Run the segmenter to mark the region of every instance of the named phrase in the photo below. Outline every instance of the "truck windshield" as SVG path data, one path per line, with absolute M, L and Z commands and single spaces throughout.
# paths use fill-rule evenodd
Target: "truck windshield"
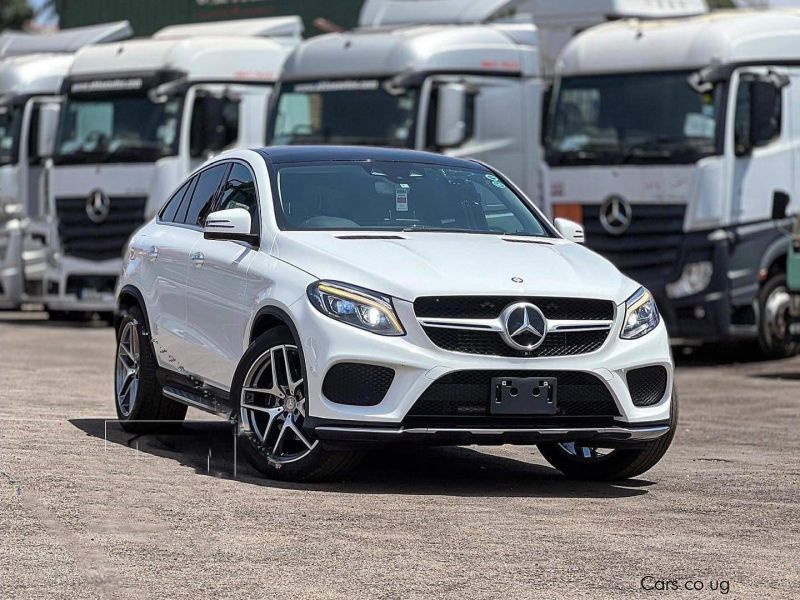
M 337 160 L 332 162 L 301 163 L 276 165 L 275 190 L 276 212 L 281 228 L 293 230 L 380 230 L 490 234 L 501 235 L 550 236 L 547 229 L 528 205 L 497 176 L 485 168 L 457 168 L 425 163 L 405 162 L 354 162 Z
M 697 93 L 687 82 L 690 71 L 564 77 L 560 80 L 549 119 L 546 141 L 546 158 L 549 165 L 578 164 L 672 163 L 692 163 L 704 156 L 717 154 L 716 128 L 720 90 L 705 94 Z
M 282 84 L 272 120 L 271 144 L 337 144 L 370 145 L 393 147 L 412 147 L 418 94 L 414 88 L 390 94 L 380 80 L 348 80 Z
M 130 96 L 119 95 L 105 96 L 78 96 L 68 98 L 62 112 L 54 159 L 55 164 L 97 163 L 102 162 L 149 162 L 177 153 L 179 124 L 182 104 L 181 98 L 171 98 L 165 102 L 155 104 L 148 96 L 139 94 Z
M 17 160 L 17 154 L 19 135 L 21 130 L 22 112 L 22 107 L 15 105 L 5 105 L 0 107 L 0 165 L 14 164 Z

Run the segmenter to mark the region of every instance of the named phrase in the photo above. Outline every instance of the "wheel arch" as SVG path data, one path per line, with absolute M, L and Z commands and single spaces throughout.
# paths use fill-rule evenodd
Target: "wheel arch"
M 759 282 L 762 285 L 773 275 L 779 272 L 785 272 L 789 246 L 789 239 L 783 236 L 781 236 L 768 245 L 761 259 L 758 272 Z
M 148 332 L 151 331 L 148 312 L 146 306 L 143 295 L 135 286 L 128 284 L 121 288 L 118 294 L 117 305 L 114 316 L 114 325 L 115 331 L 119 329 L 119 325 L 122 320 L 124 311 L 129 308 L 136 306 L 142 311 L 146 321 L 145 325 Z
M 270 305 L 262 307 L 258 310 L 253 318 L 251 327 L 247 338 L 248 346 L 260 336 L 272 329 L 276 327 L 285 326 L 289 329 L 299 348 L 302 346 L 300 334 L 292 318 L 287 311 L 277 306 Z

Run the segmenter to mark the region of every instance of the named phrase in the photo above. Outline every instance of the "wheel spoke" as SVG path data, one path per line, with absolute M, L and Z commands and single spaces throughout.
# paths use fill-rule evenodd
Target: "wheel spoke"
M 286 396 L 278 387 L 269 388 L 247 387 L 243 387 L 243 392 L 247 392 L 255 394 L 260 394 L 271 395 L 282 399 Z
M 298 439 L 310 450 L 313 446 L 306 438 L 305 436 L 295 424 L 294 421 L 287 417 L 287 422 L 289 423 L 289 427 Z
M 279 448 L 282 441 L 284 435 L 286 431 L 289 427 L 291 416 L 287 415 L 284 421 L 275 443 L 272 450 L 271 454 L 274 456 L 278 454 Z
M 282 346 L 282 348 L 286 378 L 290 394 L 294 394 L 298 386 L 302 384 L 303 381 L 302 378 L 294 381 L 290 365 L 286 346 Z

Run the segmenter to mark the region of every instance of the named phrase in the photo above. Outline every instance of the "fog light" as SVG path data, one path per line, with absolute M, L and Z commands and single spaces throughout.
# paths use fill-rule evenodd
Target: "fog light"
M 685 264 L 679 279 L 666 285 L 666 292 L 668 297 L 673 298 L 680 298 L 696 294 L 705 290 L 710 284 L 713 273 L 713 265 L 709 260 Z

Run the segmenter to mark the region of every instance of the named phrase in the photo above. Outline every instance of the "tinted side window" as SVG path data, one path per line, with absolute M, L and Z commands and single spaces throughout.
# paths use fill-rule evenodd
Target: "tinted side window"
M 235 208 L 243 208 L 251 214 L 251 233 L 258 233 L 259 229 L 258 208 L 258 202 L 255 185 L 254 177 L 248 168 L 240 163 L 234 163 L 223 190 L 219 210 L 223 210 Z
M 212 167 L 200 173 L 197 179 L 197 183 L 193 191 L 192 196 L 187 208 L 181 210 L 186 214 L 181 221 L 189 225 L 197 225 L 202 226 L 205 216 L 209 212 L 213 200 L 229 165 L 228 163 L 223 163 Z
M 750 120 L 751 110 L 751 101 L 750 92 L 751 88 L 749 82 L 743 81 L 738 85 L 734 125 L 734 139 L 735 151 L 737 155 L 745 154 L 751 146 L 750 134 L 751 128 Z
M 189 180 L 175 192 L 171 198 L 167 201 L 160 214 L 161 220 L 165 222 L 173 222 L 183 199 L 192 181 L 193 180 Z

